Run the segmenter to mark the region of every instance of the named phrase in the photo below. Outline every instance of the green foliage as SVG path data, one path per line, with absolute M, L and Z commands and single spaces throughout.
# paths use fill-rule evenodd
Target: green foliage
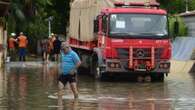
M 56 33 L 57 34 L 66 34 L 66 27 L 68 26 L 69 20 L 69 15 L 70 5 L 69 7 L 70 0 L 11 0 L 9 15 L 7 19 L 8 23 L 8 35 L 12 32 L 20 33 L 18 32 L 23 31 L 31 40 L 31 47 L 33 51 L 34 50 L 32 46 L 36 46 L 36 44 L 37 40 L 45 38 L 49 37 L 48 36 L 48 23 L 46 20 L 48 17 L 53 16 L 53 20 L 51 26 L 52 32 Z M 168 10 L 168 13 L 171 15 L 183 12 L 185 12 L 185 0 L 156 0 L 161 3 L 161 8 Z M 179 35 L 186 35 L 186 30 L 185 25 L 181 22 L 183 21 L 179 19 L 180 25 L 181 23 L 180 28 Z M 175 18 L 171 17 L 169 18 L 170 22 L 170 31 L 172 36 L 174 35 L 173 30 L 173 23 L 175 19 Z M 189 10 L 194 10 L 195 8 L 195 0 L 189 0 Z
M 54 20 L 52 22 L 52 28 L 53 26 L 52 30 L 53 32 L 59 34 L 64 34 L 65 36 L 66 32 L 66 27 L 69 21 L 69 12 L 70 8 L 69 4 L 70 0 L 61 0 L 55 1 L 57 0 L 53 0 L 51 1 L 53 5 L 50 5 L 48 8 L 49 11 L 51 11 L 47 13 L 49 14 L 47 15 L 55 17 L 54 18 Z
M 35 53 L 36 51 L 35 47 L 37 46 L 37 42 L 38 40 L 47 38 L 48 35 L 47 22 L 43 22 L 41 19 L 37 18 L 34 18 L 36 19 L 32 22 L 28 23 L 28 28 L 26 28 L 25 32 L 29 32 L 26 34 L 28 34 L 29 42 L 30 43 L 29 48 L 31 51 L 31 52 Z
M 11 0 L 10 8 L 10 12 L 8 18 L 7 17 L 8 25 L 8 34 L 14 32 L 18 33 L 22 31 L 23 32 L 27 35 L 30 40 L 30 48 L 31 52 L 34 51 L 38 40 L 49 37 L 48 36 L 48 22 L 46 19 L 51 16 L 53 16 L 52 27 L 52 32 L 59 34 L 66 34 L 66 27 L 68 23 L 69 17 L 69 4 L 70 0 Z
M 185 12 L 186 8 L 186 0 L 157 0 L 161 5 L 161 9 L 162 8 L 167 10 L 169 14 L 175 14 Z M 188 1 L 187 5 L 188 3 L 189 10 L 194 10 L 195 8 L 195 0 L 187 0 Z
M 183 21 L 183 19 L 179 17 L 169 16 L 169 30 L 170 36 L 174 37 L 179 36 L 187 36 L 187 28 Z M 179 24 L 179 28 L 178 31 L 179 29 L 178 34 L 177 36 L 174 32 L 174 25 L 176 21 L 176 18 Z
M 66 30 L 66 25 L 68 24 L 69 18 L 69 8 L 70 10 L 69 4 L 70 0 L 29 0 L 12 0 L 11 3 L 10 8 L 10 12 L 11 12 L 8 19 L 10 31 L 8 32 L 13 32 L 15 27 L 15 31 L 17 32 L 22 31 L 26 31 L 26 28 L 29 28 L 30 25 L 31 29 L 33 27 L 29 24 L 37 21 L 37 19 L 42 20 L 39 25 L 45 25 L 42 27 L 46 27 L 46 25 L 49 25 L 45 23 L 47 22 L 46 20 L 49 16 L 53 16 L 54 18 L 52 22 L 52 30 L 54 33 L 61 34 L 65 34 Z M 27 27 L 25 26 L 20 26 L 22 25 L 20 24 L 27 25 Z M 30 33 L 29 31 L 28 33 Z
M 183 18 L 177 17 L 175 17 L 172 15 L 178 15 L 176 14 L 182 13 L 186 11 L 186 1 L 189 1 L 187 2 L 188 6 L 188 11 L 195 10 L 195 0 L 157 0 L 159 3 L 160 1 L 161 7 L 162 8 L 168 11 L 169 17 L 169 31 L 171 36 L 186 36 L 187 34 L 187 28 L 184 23 L 182 19 Z M 178 19 L 179 25 L 179 31 L 178 35 L 175 35 L 174 30 L 174 23 L 176 20 L 176 18 Z

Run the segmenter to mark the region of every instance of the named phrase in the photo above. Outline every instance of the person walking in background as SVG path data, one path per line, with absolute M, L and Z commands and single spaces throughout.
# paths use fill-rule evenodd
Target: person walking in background
M 26 59 L 25 58 L 26 54 L 26 50 L 28 42 L 27 37 L 22 33 L 24 32 L 20 32 L 20 34 L 18 38 L 17 39 L 18 44 L 19 48 L 19 61 L 25 61 Z
M 78 98 L 78 92 L 77 83 L 76 79 L 77 69 L 81 64 L 80 58 L 78 57 L 77 53 L 73 51 L 67 42 L 62 42 L 61 49 L 61 58 L 60 67 L 61 73 L 58 79 L 59 81 L 58 86 L 59 90 L 58 93 L 58 97 L 62 97 L 63 93 L 63 90 L 67 83 L 67 81 L 70 85 L 71 89 L 74 94 L 74 97 L 75 99 Z
M 53 48 L 53 44 L 52 39 L 50 36 L 47 41 L 47 47 L 46 58 L 46 62 L 49 63 L 50 56 L 52 55 Z
M 53 44 L 56 39 L 56 34 L 52 33 L 51 34 L 51 40 L 53 47 L 55 46 Z M 54 53 L 55 55 L 54 50 L 55 49 L 53 48 L 50 54 L 52 62 L 53 60 L 54 62 L 55 58 Z
M 57 35 L 56 38 L 53 43 L 54 49 L 54 55 L 55 61 L 58 61 L 60 52 L 61 45 L 61 41 L 59 39 Z
M 56 34 L 52 33 L 51 34 L 52 41 L 53 43 L 56 39 Z
M 16 34 L 15 33 L 11 33 L 11 37 L 10 35 L 8 42 L 8 47 L 9 53 L 8 54 L 10 58 L 11 61 L 15 60 L 15 51 L 16 53 L 15 47 L 16 39 L 15 38 Z
M 42 57 L 43 61 L 46 61 L 47 59 L 47 44 L 48 40 L 47 39 L 43 39 L 42 41 L 41 39 L 41 45 Z

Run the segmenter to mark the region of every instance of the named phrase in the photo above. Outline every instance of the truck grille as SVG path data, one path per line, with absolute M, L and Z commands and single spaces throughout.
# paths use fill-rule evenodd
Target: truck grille
M 162 48 L 155 48 L 155 59 L 160 59 L 162 54 L 163 54 L 164 49 Z
M 134 58 L 138 58 L 139 60 L 139 58 L 142 59 L 151 57 L 151 48 L 133 48 L 133 56 Z M 118 54 L 119 59 L 128 59 L 129 57 L 129 49 L 127 48 L 118 48 L 116 49 Z M 163 51 L 163 48 L 155 48 L 155 59 L 160 59 L 160 57 Z
M 129 57 L 129 49 L 127 48 L 118 48 L 116 49 L 118 54 L 119 59 L 128 59 Z
M 133 57 L 136 58 L 147 58 L 151 56 L 151 49 L 149 48 L 134 48 L 133 51 Z

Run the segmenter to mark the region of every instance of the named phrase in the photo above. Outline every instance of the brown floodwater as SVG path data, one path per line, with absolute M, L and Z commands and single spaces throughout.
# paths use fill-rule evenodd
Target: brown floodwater
M 129 81 L 127 77 L 123 79 L 124 78 L 118 78 L 118 80 L 113 81 L 110 79 L 107 81 L 99 82 L 101 81 L 96 81 L 90 76 L 82 74 L 83 75 L 78 75 L 79 99 L 75 100 L 74 101 L 73 96 L 68 86 L 65 89 L 63 99 L 55 97 L 55 93 L 58 91 L 57 84 L 58 68 L 57 64 L 52 63 L 50 64 L 41 64 L 41 62 L 31 62 L 23 64 L 15 62 L 17 63 L 8 63 L 5 68 L 1 70 L 0 75 L 0 110 L 195 110 L 195 74 L 185 73 L 172 73 L 167 77 L 166 77 L 164 82 L 152 83 L 140 83 Z

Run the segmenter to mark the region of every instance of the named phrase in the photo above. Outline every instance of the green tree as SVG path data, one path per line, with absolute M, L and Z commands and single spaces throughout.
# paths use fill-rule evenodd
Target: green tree
M 69 20 L 69 12 L 70 8 L 69 3 L 70 5 L 70 0 L 51 0 L 51 1 L 53 5 L 48 6 L 47 9 L 48 16 L 53 16 L 54 18 L 52 24 L 52 31 L 55 33 L 60 34 L 64 34 L 65 36 L 66 32 L 66 28 L 68 24 Z
M 14 32 L 18 33 L 21 31 L 22 31 L 27 35 L 30 40 L 31 45 L 29 47 L 32 52 L 35 52 L 33 48 L 35 48 L 37 44 L 37 40 L 44 38 L 45 38 L 49 35 L 47 34 L 48 32 L 47 28 L 48 26 L 47 21 L 44 20 L 46 19 L 48 14 L 45 12 L 47 6 L 52 5 L 53 4 L 49 1 L 51 0 L 12 0 L 10 6 L 10 12 L 8 18 L 8 33 Z
M 181 13 L 186 11 L 186 1 L 189 1 L 187 3 L 189 7 L 189 10 L 194 10 L 195 8 L 195 1 L 193 0 L 156 0 L 161 4 L 161 8 L 163 8 L 167 10 L 169 14 L 176 14 Z

